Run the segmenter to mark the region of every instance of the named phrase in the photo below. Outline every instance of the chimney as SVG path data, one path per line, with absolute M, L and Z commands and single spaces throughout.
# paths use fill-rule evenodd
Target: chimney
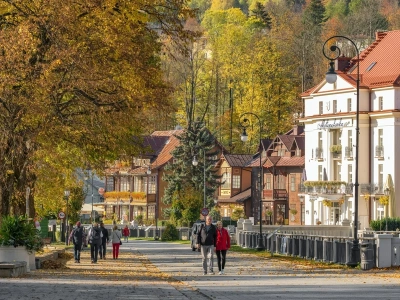
M 335 62 L 335 70 L 338 71 L 343 71 L 350 67 L 350 62 L 351 58 L 343 56 L 341 56 L 337 58 Z

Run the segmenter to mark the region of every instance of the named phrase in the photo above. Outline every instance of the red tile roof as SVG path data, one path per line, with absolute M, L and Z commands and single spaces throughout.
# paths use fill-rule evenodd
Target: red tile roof
M 369 88 L 369 89 L 381 87 L 400 86 L 400 30 L 394 30 L 396 31 L 380 32 L 376 33 L 376 40 L 367 48 L 360 53 L 359 71 L 360 75 L 360 89 Z M 357 56 L 352 58 L 349 68 L 344 72 L 337 71 L 338 75 L 354 87 L 356 87 L 357 67 Z M 314 92 L 317 91 L 321 84 L 321 83 L 300 94 L 304 97 L 310 95 Z

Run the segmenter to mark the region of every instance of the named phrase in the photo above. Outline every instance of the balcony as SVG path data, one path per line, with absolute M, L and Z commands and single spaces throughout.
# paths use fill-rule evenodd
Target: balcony
M 353 159 L 353 148 L 348 146 L 346 146 L 345 149 L 345 158 L 348 159 Z
M 384 147 L 381 145 L 379 145 L 375 147 L 375 157 L 379 159 L 383 159 L 384 157 Z
M 315 148 L 315 159 L 318 160 L 323 160 L 324 156 L 323 155 L 323 148 L 319 147 L 317 148 Z
M 313 194 L 353 194 L 353 183 L 348 183 L 341 181 L 307 181 L 299 185 L 298 189 L 300 193 Z
M 367 184 L 360 184 L 360 194 L 367 195 L 367 194 L 372 195 L 383 195 L 384 193 L 384 184 L 378 184 L 371 183 Z
M 263 199 L 266 200 L 287 200 L 288 198 L 288 193 L 286 189 L 276 189 L 272 190 L 263 190 Z

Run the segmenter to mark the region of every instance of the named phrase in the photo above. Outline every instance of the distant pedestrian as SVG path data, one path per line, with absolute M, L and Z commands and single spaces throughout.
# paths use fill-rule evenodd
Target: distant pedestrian
M 97 263 L 99 248 L 101 246 L 102 240 L 102 230 L 99 228 L 98 223 L 94 223 L 94 225 L 89 229 L 88 238 L 88 243 L 90 244 L 91 252 L 91 262 L 93 263 Z
M 130 231 L 127 225 L 124 227 L 124 228 L 122 233 L 124 237 L 124 241 L 127 242 L 128 242 L 128 238 L 130 234 Z
M 84 242 L 84 234 L 83 227 L 81 227 L 81 223 L 78 221 L 76 224 L 76 226 L 71 233 L 69 237 L 70 242 L 72 242 L 74 246 L 74 255 L 75 263 L 80 263 L 80 253 L 82 249 L 82 246 Z
M 119 252 L 119 248 L 122 243 L 121 241 L 122 235 L 120 231 L 118 230 L 118 226 L 116 225 L 114 225 L 113 230 L 111 234 L 110 239 L 112 243 L 113 253 L 113 259 L 118 259 Z
M 102 244 L 100 245 L 99 252 L 100 259 L 106 259 L 106 253 L 107 243 L 109 242 L 109 238 L 108 229 L 104 227 L 104 223 L 102 221 L 100 224 L 100 228 L 102 232 Z
M 203 275 L 207 275 L 207 268 L 210 275 L 214 275 L 213 268 L 214 248 L 216 245 L 217 229 L 212 223 L 212 218 L 209 214 L 206 218 L 206 223 L 201 225 L 200 229 L 197 236 L 197 247 L 200 247 L 201 251 L 203 268 Z
M 226 261 L 226 255 L 227 251 L 230 247 L 230 237 L 228 231 L 222 226 L 222 222 L 218 220 L 217 225 L 217 231 L 216 248 L 216 252 L 218 263 L 219 275 L 223 275 Z

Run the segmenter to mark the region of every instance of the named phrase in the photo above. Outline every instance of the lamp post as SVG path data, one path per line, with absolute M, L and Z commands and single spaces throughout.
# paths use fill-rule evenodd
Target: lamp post
M 262 179 L 263 174 L 262 169 L 262 150 L 260 150 L 259 165 L 259 216 L 260 232 L 259 234 L 257 250 L 261 251 L 265 249 L 262 237 L 262 183 L 263 177 Z M 250 125 L 250 121 L 246 118 L 243 117 L 246 115 L 251 115 L 257 118 L 259 125 L 259 141 L 261 146 L 262 144 L 261 132 L 262 130 L 262 124 L 260 118 L 255 114 L 251 112 L 247 112 L 242 114 L 239 118 L 241 126 L 243 127 L 243 131 L 241 136 L 241 140 L 245 143 L 248 139 L 248 136 L 246 132 L 246 128 Z
M 203 186 L 203 208 L 206 208 L 206 154 L 205 156 L 206 152 L 204 148 L 203 150 Z M 193 156 L 192 165 L 196 167 L 198 165 L 198 161 L 195 154 L 194 158 Z
M 69 240 L 68 242 L 69 235 L 68 230 L 69 232 L 68 219 L 68 202 L 70 194 L 70 191 L 65 189 L 64 194 L 66 201 L 66 227 L 65 244 L 68 245 Z
M 303 225 L 303 209 L 302 211 L 303 207 L 304 199 L 304 195 L 301 195 L 299 196 L 300 200 L 300 211 L 301 221 L 301 225 Z
M 339 47 L 335 45 L 329 47 L 330 52 L 325 54 L 325 45 L 332 40 L 337 39 L 344 39 L 350 42 L 354 47 L 356 51 L 357 55 L 357 66 L 356 89 L 356 125 L 355 132 L 356 130 L 355 153 L 355 172 L 354 195 L 354 212 L 353 243 L 351 253 L 350 262 L 347 264 L 354 267 L 357 266 L 360 258 L 359 247 L 359 242 L 357 234 L 358 232 L 358 205 L 359 191 L 358 172 L 359 150 L 359 136 L 360 132 L 359 127 L 359 98 L 360 80 L 359 61 L 360 63 L 359 55 L 360 53 L 358 48 L 354 41 L 345 36 L 337 35 L 338 36 L 333 36 L 326 40 L 323 46 L 322 50 L 323 54 L 326 58 L 330 60 L 330 66 L 328 71 L 326 74 L 326 81 L 331 84 L 336 82 L 337 76 L 334 67 L 334 60 L 340 56 L 341 52 Z
M 388 213 L 387 208 L 388 204 L 385 204 L 385 213 L 386 217 L 385 215 L 386 219 L 386 233 L 388 230 Z M 387 187 L 384 191 L 385 196 L 389 197 L 390 193 L 390 189 L 388 188 Z

